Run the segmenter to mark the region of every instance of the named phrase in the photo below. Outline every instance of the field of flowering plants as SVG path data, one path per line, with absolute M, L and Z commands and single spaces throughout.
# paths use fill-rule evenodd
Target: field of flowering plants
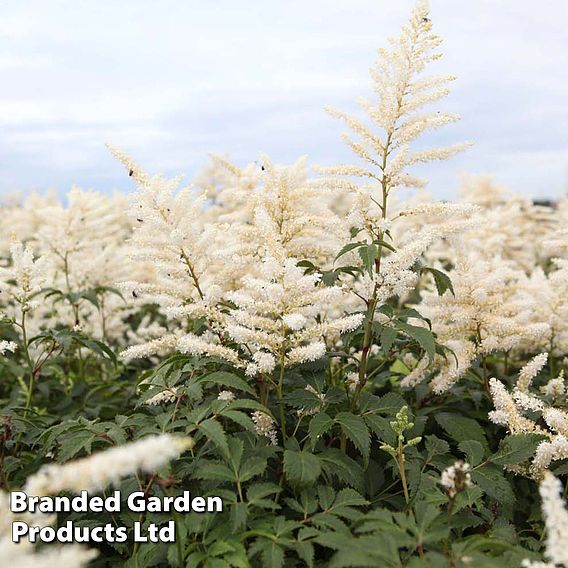
M 318 169 L 302 159 L 291 165 L 278 165 L 266 156 L 242 169 L 219 155 L 188 186 L 147 172 L 121 150 L 109 147 L 133 185 L 133 194 L 108 196 L 74 187 L 63 201 L 48 193 L 2 204 L 0 227 L 0 565 L 13 567 L 154 566 L 225 568 L 268 567 L 437 567 L 568 566 L 568 518 L 564 498 L 568 468 L 568 409 L 564 372 L 568 360 L 568 199 L 546 205 L 507 191 L 483 176 L 464 179 L 459 202 L 437 202 L 421 191 L 426 181 L 412 174 L 412 165 L 444 160 L 467 148 L 467 142 L 444 148 L 428 148 L 428 133 L 459 119 L 442 108 L 452 77 L 430 75 L 429 64 L 441 55 L 426 4 L 419 2 L 399 35 L 380 51 L 372 70 L 374 90 L 356 118 L 332 107 L 327 111 L 346 125 L 344 140 L 354 156 L 352 163 Z M 47 506 L 17 513 L 10 506 L 11 491 L 33 496 L 120 495 L 140 492 L 146 504 L 185 494 L 222 499 L 222 511 L 180 513 L 156 508 L 52 512 Z M 141 542 L 131 538 L 134 527 L 164 526 L 174 520 L 176 541 Z M 13 543 L 17 522 L 33 531 Z M 417 188 L 406 202 L 399 197 L 401 187 Z M 95 528 L 105 526 L 105 538 L 95 538 Z M 63 526 L 72 533 L 66 541 L 57 530 Z

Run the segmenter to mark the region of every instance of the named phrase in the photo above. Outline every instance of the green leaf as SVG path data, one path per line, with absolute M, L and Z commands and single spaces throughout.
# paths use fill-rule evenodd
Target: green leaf
M 317 267 L 310 261 L 306 260 L 302 260 L 295 265 L 302 268 L 306 268 L 305 273 L 306 274 L 311 274 L 317 271 Z
M 366 460 L 368 458 L 370 451 L 370 435 L 368 427 L 362 417 L 348 412 L 339 412 L 335 418 L 335 422 L 340 425 L 342 430 L 345 435 L 356 447 L 361 453 Z
M 116 368 L 117 362 L 117 358 L 115 354 L 107 345 L 102 342 L 97 340 L 91 339 L 85 337 L 75 336 L 74 341 L 83 346 L 89 349 L 98 355 L 112 362 Z
M 279 545 L 275 542 L 271 540 L 266 540 L 262 545 L 262 565 L 268 568 L 281 568 L 284 564 L 284 549 Z
M 450 449 L 449 445 L 446 441 L 441 439 L 434 435 L 429 435 L 425 437 L 425 447 L 428 454 L 430 458 L 448 453 Z
M 390 424 L 390 420 L 376 414 L 364 414 L 364 420 L 371 430 L 380 440 L 392 445 L 396 444 L 396 436 Z
M 333 286 L 336 282 L 340 274 L 340 270 L 334 270 L 330 271 L 327 271 L 323 272 L 322 277 L 322 283 L 326 286 Z
M 435 347 L 436 347 L 434 335 L 429 329 L 408 324 L 408 323 L 397 320 L 395 324 L 397 328 L 416 341 L 417 341 L 427 354 L 431 362 L 435 355 Z
M 261 475 L 266 470 L 267 464 L 267 459 L 262 457 L 257 456 L 253 456 L 245 460 L 241 466 L 239 470 L 239 476 L 240 480 L 244 482 L 249 480 L 258 475 Z
M 390 244 L 383 240 L 377 239 L 373 241 L 373 244 L 377 245 L 377 246 L 386 248 L 392 252 L 396 252 L 396 249 Z
M 384 354 L 388 354 L 392 347 L 397 335 L 397 331 L 393 328 L 389 326 L 386 326 L 382 328 L 379 338 L 381 349 Z
M 367 244 L 361 241 L 360 242 L 350 243 L 349 243 L 342 247 L 338 254 L 336 256 L 334 260 L 335 261 L 348 252 L 357 248 L 359 248 L 366 245 Z
M 485 449 L 483 445 L 478 441 L 474 440 L 467 440 L 460 443 L 459 442 L 458 449 L 466 455 L 466 461 L 473 467 L 477 466 L 482 460 L 485 454 Z
M 81 430 L 68 435 L 63 438 L 61 442 L 61 447 L 57 457 L 58 457 L 58 461 L 63 462 L 68 460 L 75 456 L 80 450 L 85 449 L 89 454 L 92 443 L 97 436 L 92 432 L 87 430 Z
M 232 373 L 222 371 L 218 371 L 204 376 L 199 379 L 199 382 L 208 383 L 212 383 L 232 389 L 234 389 L 246 392 L 255 396 L 255 392 L 243 379 Z
M 322 468 L 328 476 L 334 476 L 342 482 L 358 489 L 364 490 L 363 483 L 363 471 L 361 465 L 337 448 L 330 448 L 321 453 L 317 454 L 320 460 Z
M 248 507 L 247 503 L 241 502 L 232 504 L 230 511 L 231 527 L 233 532 L 236 532 L 242 529 L 246 526 L 246 522 L 248 515 Z
M 274 504 L 272 499 L 267 499 L 268 496 L 273 495 L 282 491 L 281 487 L 274 483 L 268 482 L 255 483 L 249 486 L 247 490 L 247 502 L 258 507 L 268 507 L 272 508 L 273 504 Z
M 321 473 L 321 467 L 320 462 L 316 455 L 306 451 L 285 450 L 284 455 L 284 472 L 291 483 L 298 486 L 305 486 L 315 482 Z
M 215 461 L 201 461 L 193 476 L 198 479 L 213 480 L 227 482 L 235 482 L 235 474 L 228 466 L 223 463 Z
M 255 432 L 255 426 L 253 422 L 249 416 L 243 412 L 236 410 L 232 410 L 228 409 L 226 410 L 222 410 L 219 414 L 224 417 L 228 418 L 238 424 L 242 427 L 251 432 Z
M 199 431 L 219 449 L 225 457 L 229 455 L 229 449 L 226 435 L 220 423 L 212 417 L 199 424 Z
M 433 275 L 435 283 L 439 296 L 442 296 L 448 289 L 455 297 L 455 294 L 451 280 L 447 274 L 437 269 L 429 267 L 422 267 L 420 273 L 429 272 Z
M 373 244 L 369 245 L 366 245 L 359 248 L 359 255 L 368 274 L 372 277 L 374 269 L 374 265 L 375 261 L 378 257 L 378 253 L 379 251 L 377 246 Z
M 375 408 L 376 411 L 382 414 L 391 415 L 395 415 L 406 403 L 404 399 L 399 393 L 389 392 L 380 398 Z
M 440 413 L 435 415 L 435 419 L 451 438 L 458 442 L 462 442 L 470 440 L 476 440 L 486 447 L 487 443 L 485 434 L 483 429 L 477 421 L 471 418 L 457 414 L 449 413 Z
M 524 435 L 520 434 L 507 436 L 502 442 L 498 450 L 494 455 L 490 457 L 490 462 L 500 465 L 514 465 L 533 457 L 537 447 L 544 438 L 543 436 L 536 434 L 528 434 Z
M 504 476 L 502 467 L 495 464 L 487 464 L 471 471 L 472 480 L 490 497 L 500 503 L 509 505 L 515 503 L 515 497 L 511 485 Z
M 321 413 L 316 415 L 310 420 L 309 427 L 309 433 L 312 449 L 314 448 L 319 438 L 333 426 L 333 420 L 325 413 Z

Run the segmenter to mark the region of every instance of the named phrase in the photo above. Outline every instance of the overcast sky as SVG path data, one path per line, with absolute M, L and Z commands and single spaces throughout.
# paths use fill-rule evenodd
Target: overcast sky
M 104 148 L 105 141 L 121 147 L 151 172 L 194 175 L 207 160 L 208 152 L 228 153 L 239 164 L 255 160 L 262 151 L 279 163 L 287 163 L 306 153 L 312 163 L 350 162 L 351 157 L 339 138 L 342 126 L 323 111 L 325 104 L 355 111 L 357 97 L 370 94 L 368 70 L 376 55 L 375 49 L 396 33 L 414 3 L 409 0 L 154 0 L 66 0 L 0 0 L 0 193 L 55 188 L 64 193 L 73 183 L 102 191 L 131 190 L 131 181 Z M 430 178 L 429 191 L 442 198 L 454 196 L 462 173 L 492 173 L 498 182 L 531 195 L 557 197 L 568 190 L 568 0 L 430 0 L 435 30 L 444 37 L 444 58 L 434 70 L 458 75 L 452 94 L 444 103 L 446 109 L 461 114 L 463 120 L 430 138 L 431 144 L 474 140 L 474 149 L 449 162 L 431 165 L 420 173 Z

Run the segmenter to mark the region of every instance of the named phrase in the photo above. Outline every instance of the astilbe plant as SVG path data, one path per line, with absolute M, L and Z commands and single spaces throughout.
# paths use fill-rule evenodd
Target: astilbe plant
M 564 566 L 566 512 L 558 492 L 566 474 L 568 415 L 564 374 L 568 361 L 566 199 L 554 209 L 506 192 L 486 178 L 469 178 L 457 203 L 437 202 L 421 191 L 403 202 L 399 187 L 422 188 L 426 181 L 413 174 L 412 165 L 448 159 L 468 144 L 424 150 L 422 137 L 459 119 L 439 108 L 453 77 L 430 74 L 439 56 L 440 38 L 434 34 L 427 4 L 419 1 L 399 36 L 380 52 L 372 70 L 373 98 L 361 102 L 361 116 L 330 109 L 352 132 L 344 138 L 357 163 L 319 167 L 314 177 L 305 157 L 281 166 L 265 155 L 243 168 L 218 155 L 190 185 L 147 173 L 122 151 L 110 148 L 137 188 L 128 199 L 73 188 L 64 204 L 52 194 L 3 203 L 0 233 L 0 398 L 0 481 L 5 491 L 21 488 L 39 494 L 117 489 L 125 495 L 137 489 L 151 496 L 218 495 L 225 501 L 223 513 L 176 515 L 176 543 L 117 543 L 74 547 L 15 545 L 10 541 L 6 494 L 1 494 L 0 557 L 15 565 L 226 567 L 341 566 Z M 133 524 L 131 514 L 74 514 L 78 524 Z M 41 527 L 68 519 L 44 514 L 23 518 Z M 162 523 L 165 516 L 148 511 L 140 521 Z M 535 487 L 540 481 L 543 515 Z

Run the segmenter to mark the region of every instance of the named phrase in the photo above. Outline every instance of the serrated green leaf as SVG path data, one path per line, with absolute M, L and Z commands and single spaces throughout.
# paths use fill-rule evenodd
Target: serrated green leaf
M 434 278 L 435 283 L 437 291 L 439 296 L 442 296 L 448 289 L 455 296 L 453 285 L 449 276 L 445 273 L 437 269 L 429 267 L 421 267 L 421 273 L 430 272 Z
M 363 246 L 366 246 L 366 243 L 361 241 L 362 242 L 349 243 L 342 247 L 341 249 L 334 259 L 335 261 L 345 254 L 357 248 L 359 248 Z
M 444 412 L 436 414 L 435 418 L 438 423 L 446 432 L 451 438 L 458 442 L 463 442 L 469 440 L 476 440 L 486 447 L 487 443 L 484 431 L 478 422 L 471 418 L 457 414 Z
M 397 335 L 397 331 L 393 328 L 389 326 L 384 326 L 380 333 L 379 340 L 382 352 L 385 354 L 389 353 L 395 340 Z
M 204 376 L 199 379 L 199 382 L 204 383 L 212 383 L 229 388 L 246 392 L 252 395 L 256 394 L 254 390 L 240 377 L 232 373 L 223 371 L 219 371 Z
M 511 485 L 504 476 L 502 467 L 495 464 L 486 464 L 471 471 L 471 476 L 474 483 L 478 484 L 481 489 L 488 495 L 494 499 L 499 503 L 506 505 L 514 504 L 515 498 Z
M 288 479 L 292 484 L 300 486 L 305 486 L 314 482 L 319 476 L 321 472 L 321 467 L 320 462 L 317 456 L 307 451 L 301 451 L 285 450 L 283 463 L 284 471 Z
M 372 244 L 360 247 L 358 251 L 359 255 L 368 274 L 372 277 L 374 270 L 375 261 L 378 257 L 379 250 L 377 246 Z
M 309 424 L 309 433 L 312 449 L 316 444 L 318 439 L 330 429 L 333 425 L 333 420 L 325 413 L 320 413 L 312 417 Z
M 501 443 L 497 452 L 489 458 L 491 462 L 500 465 L 513 465 L 524 461 L 530 458 L 534 457 L 537 447 L 544 438 L 543 436 L 536 434 L 520 434 L 507 436 Z
M 479 441 L 473 440 L 467 440 L 459 443 L 458 448 L 461 451 L 466 455 L 466 460 L 470 465 L 474 467 L 481 463 L 486 451 L 483 445 Z
M 434 335 L 430 330 L 423 327 L 415 326 L 399 320 L 395 320 L 396 327 L 408 336 L 418 342 L 418 343 L 427 354 L 431 362 L 435 355 L 435 349 L 436 345 Z
M 220 423 L 213 418 L 211 418 L 204 421 L 199 424 L 199 431 L 209 440 L 222 452 L 224 456 L 229 456 L 229 448 L 226 435 Z
M 339 412 L 335 418 L 335 422 L 340 425 L 341 428 L 346 437 L 350 440 L 361 453 L 366 460 L 368 458 L 370 450 L 370 436 L 369 429 L 362 417 L 348 412 Z

